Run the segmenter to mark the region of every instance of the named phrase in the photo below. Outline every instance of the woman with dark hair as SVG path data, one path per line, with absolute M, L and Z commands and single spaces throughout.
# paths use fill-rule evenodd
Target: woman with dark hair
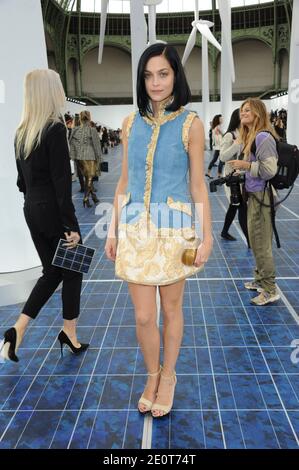
M 84 177 L 82 174 L 79 166 L 77 160 L 74 160 L 75 170 L 77 175 L 79 179 L 80 187 L 80 192 L 83 193 L 84 193 L 85 189 L 84 188 Z M 72 129 L 75 127 L 74 122 L 74 118 L 68 114 L 65 114 L 65 121 L 68 131 L 68 139 L 69 141 L 72 133 Z
M 209 148 L 211 152 L 213 149 L 213 144 L 212 129 L 212 121 L 210 121 L 209 136 Z
M 208 170 L 206 174 L 207 177 L 212 179 L 211 172 L 212 168 L 216 162 L 219 156 L 221 143 L 222 141 L 222 136 L 221 125 L 223 121 L 221 113 L 217 115 L 215 115 L 212 121 L 212 138 L 213 142 L 214 154 L 212 159 L 208 167 Z M 218 166 L 218 177 L 222 176 L 223 163 L 221 161 Z
M 107 154 L 108 154 L 109 141 L 109 137 L 108 132 L 106 128 L 107 127 L 103 127 L 102 132 L 101 143 L 102 153 Z
M 280 115 L 275 119 L 273 126 L 277 135 L 279 136 L 279 140 L 283 141 L 281 142 L 286 142 L 286 130 L 282 119 Z
M 74 119 L 74 127 L 79 127 L 80 125 L 80 118 L 79 114 L 76 113 Z
M 240 114 L 239 108 L 237 108 L 232 113 L 228 128 L 223 138 L 220 149 L 220 155 L 219 155 L 221 162 L 225 163 L 225 167 L 224 170 L 226 176 L 234 171 L 233 170 L 228 162 L 233 159 L 240 156 L 242 144 L 239 140 Z M 226 214 L 223 228 L 221 233 L 221 237 L 230 241 L 234 241 L 237 239 L 228 233 L 228 231 L 233 221 L 237 211 L 238 211 L 238 219 L 242 230 L 247 240 L 248 248 L 250 248 L 250 245 L 248 237 L 247 222 L 247 203 L 243 200 L 240 189 L 240 199 L 237 205 L 230 203 Z M 231 193 L 226 185 L 227 195 L 230 199 Z
M 160 417 L 170 412 L 173 402 L 176 380 L 175 367 L 179 352 L 183 333 L 183 316 L 182 307 L 185 279 L 202 269 L 212 250 L 212 240 L 209 201 L 204 178 L 204 135 L 203 126 L 196 113 L 187 111 L 183 106 L 192 98 L 178 54 L 173 46 L 162 44 L 153 44 L 145 50 L 139 61 L 137 84 L 137 98 L 139 110 L 124 120 L 122 136 L 124 151 L 122 171 L 116 190 L 112 217 L 105 248 L 108 259 L 116 261 L 116 275 L 128 282 L 129 291 L 135 308 L 137 338 L 141 348 L 148 375 L 147 383 L 138 403 L 138 408 L 141 413 L 151 412 L 154 417 Z M 192 222 L 192 214 L 189 198 L 191 194 L 200 218 L 203 213 L 202 225 L 203 235 L 201 242 L 197 237 Z M 163 315 L 163 367 L 160 366 L 160 332 L 157 323 L 157 310 L 156 297 L 158 287 Z M 194 255 L 187 259 L 190 253 Z

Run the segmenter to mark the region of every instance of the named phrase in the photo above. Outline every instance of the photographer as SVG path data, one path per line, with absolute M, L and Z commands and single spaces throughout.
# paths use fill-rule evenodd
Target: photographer
M 220 149 L 220 160 L 225 163 L 225 169 L 224 167 L 225 176 L 233 171 L 229 162 L 232 158 L 240 155 L 241 149 L 241 143 L 238 139 L 239 137 L 240 117 L 240 113 L 239 109 L 235 109 L 231 116 L 228 128 L 223 138 Z M 227 188 L 226 192 L 231 201 L 227 211 L 221 235 L 223 239 L 235 242 L 236 238 L 230 235 L 228 231 L 233 221 L 237 211 L 238 211 L 238 219 L 242 230 L 247 240 L 248 248 L 250 248 L 250 245 L 248 237 L 247 222 L 247 205 L 240 194 L 238 204 L 232 203 L 231 192 Z
M 260 203 L 269 205 L 270 199 L 266 182 L 276 175 L 277 169 L 277 163 L 278 157 L 276 147 L 276 135 L 271 123 L 264 103 L 259 99 L 249 99 L 243 103 L 240 109 L 241 126 L 240 131 L 240 139 L 243 145 L 244 160 L 234 160 L 229 163 L 236 170 L 245 170 L 245 188 L 248 195 L 248 228 L 249 238 L 256 264 L 254 276 L 254 281 L 245 283 L 245 288 L 259 292 L 259 295 L 250 300 L 252 304 L 259 305 L 264 305 L 274 302 L 280 298 L 276 289 L 275 278 L 275 269 L 272 250 L 272 237 L 273 233 L 270 208 Z M 255 154 L 252 151 L 252 146 L 255 142 L 256 148 Z

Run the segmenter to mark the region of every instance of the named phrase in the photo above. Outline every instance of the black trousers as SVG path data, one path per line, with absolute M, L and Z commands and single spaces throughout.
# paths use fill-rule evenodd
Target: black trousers
M 51 263 L 56 250 L 57 245 L 60 238 L 65 238 L 63 229 L 59 232 L 51 233 L 50 225 L 46 231 L 45 227 L 39 228 L 37 224 L 37 217 L 36 208 L 28 208 L 24 210 L 26 220 L 31 233 L 31 236 L 42 263 L 43 271 L 43 275 L 39 278 L 28 299 L 23 309 L 23 313 L 32 318 L 36 318 L 39 312 L 55 291 L 62 281 L 62 294 L 63 318 L 67 320 L 72 320 L 78 317 L 80 312 L 80 298 L 83 274 L 53 266 Z M 43 210 L 39 206 L 38 211 Z M 54 222 L 51 226 L 55 226 Z
M 208 170 L 210 171 L 218 159 L 220 152 L 220 150 L 215 150 L 213 156 L 213 157 L 210 163 L 209 162 Z M 224 162 L 220 161 L 218 165 L 218 174 L 220 174 L 222 173 L 223 165 L 224 167 Z
M 84 177 L 81 171 L 80 165 L 78 164 L 78 160 L 75 160 L 76 169 L 79 180 L 80 185 L 80 189 L 84 191 L 85 186 L 84 181 Z
M 213 141 L 212 136 L 212 132 L 210 129 L 209 134 L 209 145 L 211 151 L 213 148 Z
M 223 234 L 227 233 L 235 217 L 237 210 L 238 212 L 238 217 L 239 223 L 247 241 L 248 247 L 250 247 L 248 232 L 247 223 L 247 203 L 242 200 L 240 204 L 238 206 L 230 204 L 227 211 L 222 232 Z

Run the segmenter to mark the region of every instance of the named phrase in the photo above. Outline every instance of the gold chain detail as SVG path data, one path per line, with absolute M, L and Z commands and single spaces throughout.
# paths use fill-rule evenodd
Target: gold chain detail
M 190 112 L 186 118 L 183 125 L 182 132 L 182 138 L 185 150 L 188 154 L 189 133 L 192 123 L 195 117 L 197 117 L 197 113 L 193 112 Z
M 144 204 L 147 212 L 149 212 L 150 206 L 150 201 L 152 185 L 153 167 L 153 161 L 159 134 L 160 130 L 160 126 L 158 124 L 154 129 L 152 135 L 151 140 L 148 146 L 148 152 L 146 158 L 145 174 L 146 174 L 145 186 L 144 197 Z
M 148 146 L 148 152 L 146 158 L 145 175 L 146 173 L 144 196 L 144 204 L 148 214 L 150 210 L 150 202 L 152 185 L 153 167 L 153 161 L 159 135 L 161 125 L 165 123 L 173 120 L 177 117 L 184 112 L 184 107 L 180 107 L 177 111 L 167 114 L 165 114 L 165 106 L 163 105 L 160 109 L 157 117 L 150 118 L 146 116 L 142 116 L 145 122 L 150 125 L 153 129 L 151 140 Z
M 130 114 L 128 120 L 126 129 L 126 133 L 128 140 L 130 135 L 131 130 L 135 117 L 137 113 L 138 112 L 134 112 Z
M 170 208 L 181 211 L 185 213 L 190 216 L 192 216 L 192 212 L 190 203 L 186 203 L 179 201 L 174 201 L 172 197 L 169 196 L 167 199 L 167 204 Z
M 164 114 L 163 115 L 164 111 L 159 112 L 159 113 L 158 117 L 154 117 L 150 118 L 146 116 L 142 116 L 142 117 L 145 121 L 145 122 L 151 126 L 156 125 L 161 125 L 165 124 L 165 123 L 173 120 L 178 116 L 184 112 L 184 107 L 180 107 L 178 110 L 169 114 Z

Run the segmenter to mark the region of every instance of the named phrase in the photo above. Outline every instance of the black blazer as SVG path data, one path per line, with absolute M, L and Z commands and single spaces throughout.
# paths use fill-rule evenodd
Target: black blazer
M 35 149 L 31 153 L 25 160 L 22 155 L 16 159 L 18 174 L 17 185 L 20 191 L 24 193 L 25 198 L 24 211 L 26 219 L 30 229 L 36 229 L 41 232 L 46 232 L 50 235 L 55 235 L 60 234 L 65 231 L 74 231 L 79 232 L 79 227 L 77 219 L 75 215 L 75 209 L 72 200 L 72 180 L 70 164 L 69 149 L 67 139 L 67 131 L 64 124 L 58 122 L 53 125 L 48 125 L 43 132 L 40 145 Z

